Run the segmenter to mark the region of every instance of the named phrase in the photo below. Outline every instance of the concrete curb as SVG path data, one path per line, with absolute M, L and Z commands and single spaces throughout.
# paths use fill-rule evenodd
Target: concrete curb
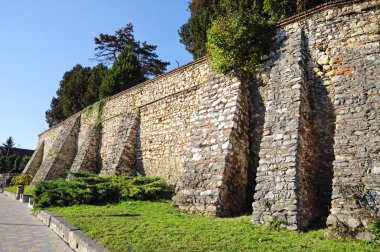
M 46 225 L 65 241 L 74 251 L 79 252 L 107 252 L 109 251 L 102 247 L 80 230 L 68 222 L 62 217 L 49 211 L 42 210 L 38 212 L 37 217 Z

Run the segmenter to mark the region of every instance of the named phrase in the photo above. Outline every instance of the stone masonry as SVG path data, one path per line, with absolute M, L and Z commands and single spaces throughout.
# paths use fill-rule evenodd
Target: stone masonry
M 312 130 L 310 117 L 311 113 L 308 101 L 308 88 L 305 73 L 305 61 L 303 49 L 303 35 L 301 29 L 286 37 L 282 32 L 278 36 L 285 40 L 279 41 L 282 52 L 278 57 L 275 66 L 271 68 L 269 84 L 271 88 L 268 93 L 263 134 L 259 155 L 260 159 L 256 177 L 256 186 L 253 207 L 253 222 L 271 222 L 275 217 L 288 225 L 292 229 L 307 227 L 315 217 L 313 212 L 316 207 L 316 195 L 311 194 L 315 189 L 313 183 L 315 176 L 315 155 Z
M 76 144 L 79 128 L 80 116 L 77 115 L 65 121 L 65 126 L 61 128 L 61 130 L 55 139 L 49 151 L 43 160 L 40 167 L 34 176 L 32 183 L 36 182 L 36 181 L 53 179 L 62 177 L 66 177 L 73 161 L 76 153 Z M 32 167 L 33 159 L 31 159 L 31 162 L 29 162 L 25 169 L 26 174 L 33 171 L 28 166 Z
M 180 209 L 191 212 L 198 212 L 208 215 L 228 216 L 242 212 L 246 198 L 246 191 L 248 164 L 248 156 L 247 113 L 247 92 L 243 83 L 236 78 L 225 79 L 212 72 L 209 77 L 212 81 L 206 86 L 200 90 L 202 100 L 197 113 L 191 121 L 193 125 L 185 158 L 184 168 L 176 186 L 176 194 L 174 202 Z
M 79 147 L 78 152 L 77 152 L 72 165 L 70 169 L 71 172 L 87 172 L 98 173 L 98 149 L 100 141 L 101 131 L 101 125 L 94 125 L 92 129 L 88 130 L 83 142 Z
M 25 168 L 23 172 L 24 173 L 36 174 L 41 165 L 43 158 L 44 145 L 44 141 L 40 141 L 37 146 L 32 156 L 31 155 L 31 160 Z
M 103 161 L 101 167 L 100 175 L 113 175 L 111 174 L 120 175 L 122 174 L 127 175 L 136 175 L 136 169 L 134 169 L 135 157 L 135 150 L 134 146 L 136 135 L 136 126 L 138 121 L 138 117 L 137 113 L 132 113 L 120 115 L 118 118 L 113 118 L 113 120 L 117 119 L 116 130 L 116 138 L 111 147 L 107 149 L 110 150 L 106 153 L 101 153 Z M 107 127 L 102 130 L 106 131 Z
M 94 105 L 41 134 L 36 150 L 24 172 L 34 175 L 34 182 L 47 179 L 66 178 L 69 171 L 89 171 L 102 175 L 120 174 L 160 176 L 176 187 L 176 194 L 173 198 L 174 205 L 183 211 L 216 216 L 229 216 L 251 211 L 253 223 L 279 222 L 290 229 L 306 229 L 316 223 L 326 223 L 330 227 L 344 226 L 357 233 L 368 227 L 369 223 L 380 216 L 380 78 L 379 1 L 358 1 L 338 0 L 319 6 L 283 21 L 278 25 L 269 54 L 263 57 L 254 77 L 237 74 L 226 76 L 211 71 L 205 57 L 129 89 Z

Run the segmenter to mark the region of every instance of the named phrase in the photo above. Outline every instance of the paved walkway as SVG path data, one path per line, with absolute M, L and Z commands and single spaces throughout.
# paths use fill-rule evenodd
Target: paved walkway
M 0 252 L 54 252 L 72 252 L 68 245 L 57 235 L 39 220 L 31 214 L 31 209 L 27 207 L 27 204 L 22 204 L 21 202 L 17 201 L 10 197 L 0 193 Z

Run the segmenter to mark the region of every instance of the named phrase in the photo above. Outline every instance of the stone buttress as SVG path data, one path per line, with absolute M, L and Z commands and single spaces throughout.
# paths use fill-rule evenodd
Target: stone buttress
M 111 120 L 118 120 L 117 127 L 116 135 L 115 140 L 109 151 L 105 157 L 103 158 L 100 173 L 100 175 L 135 175 L 136 171 L 134 166 L 135 162 L 135 147 L 136 133 L 138 122 L 139 117 L 137 113 L 132 112 L 130 113 L 123 114 Z
M 256 184 L 253 207 L 253 221 L 257 223 L 271 222 L 276 219 L 291 229 L 305 228 L 313 219 L 313 209 L 315 205 L 315 201 L 313 181 L 314 177 L 313 165 L 314 159 L 312 128 L 310 124 L 310 106 L 308 100 L 308 89 L 305 74 L 305 62 L 302 30 L 296 32 L 285 35 L 279 50 L 279 55 L 275 66 L 271 68 L 270 74 L 269 89 L 267 96 L 265 118 L 262 140 L 259 155 L 260 159 L 256 177 Z
M 81 116 L 77 115 L 68 119 L 65 123 L 65 125 L 54 140 L 54 141 L 43 160 L 40 167 L 34 176 L 32 183 L 43 180 L 47 180 L 61 178 L 65 178 L 68 174 L 70 168 L 76 154 L 77 146 L 76 147 L 78 132 L 79 134 L 80 120 Z M 33 162 L 33 159 L 30 161 Z
M 23 171 L 23 173 L 29 174 L 33 176 L 36 174 L 41 165 L 43 159 L 44 147 L 44 141 L 40 141 L 38 144 L 36 149 L 30 159 L 28 163 Z
M 81 146 L 79 146 L 78 152 L 77 152 L 72 165 L 70 169 L 71 172 L 87 172 L 98 173 L 98 153 L 100 141 L 101 133 L 101 125 L 93 125 L 91 129 L 87 133 L 83 142 Z
M 227 80 L 214 73 L 209 73 L 209 82 L 201 91 L 201 100 L 197 113 L 191 121 L 193 125 L 185 158 L 184 167 L 176 187 L 176 195 L 173 199 L 175 204 L 179 209 L 190 212 L 196 212 L 206 215 L 228 216 L 240 213 L 244 210 L 245 203 L 247 199 L 246 191 L 248 162 L 248 136 L 247 101 L 248 91 L 244 83 L 234 76 Z

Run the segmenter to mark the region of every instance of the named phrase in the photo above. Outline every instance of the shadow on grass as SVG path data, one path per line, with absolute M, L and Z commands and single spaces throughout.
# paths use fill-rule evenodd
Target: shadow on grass
M 126 213 L 122 214 L 96 214 L 80 215 L 76 215 L 76 217 L 91 217 L 89 218 L 98 217 L 136 217 L 141 216 L 141 214 L 137 214 L 131 213 L 132 214 Z

